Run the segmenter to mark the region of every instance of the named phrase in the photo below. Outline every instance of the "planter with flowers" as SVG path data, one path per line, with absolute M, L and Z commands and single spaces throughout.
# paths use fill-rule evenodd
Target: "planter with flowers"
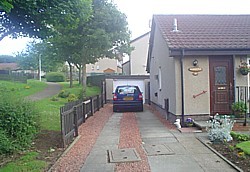
M 249 68 L 247 63 L 246 62 L 242 62 L 240 66 L 239 67 L 239 72 L 243 75 L 247 75 L 249 71 Z
M 185 125 L 188 127 L 193 127 L 194 123 L 193 119 L 191 118 L 187 118 L 185 122 Z

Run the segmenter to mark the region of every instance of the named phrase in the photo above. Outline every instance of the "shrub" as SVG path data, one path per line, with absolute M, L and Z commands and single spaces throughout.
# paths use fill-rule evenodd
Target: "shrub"
M 58 101 L 60 100 L 56 97 L 53 97 L 49 100 L 54 101 Z
M 10 141 L 5 132 L 1 129 L 0 130 L 0 146 L 1 144 L 0 149 L 0 154 L 6 154 L 11 153 L 13 148 L 12 147 L 11 141 Z
M 74 94 L 69 94 L 68 98 L 68 102 L 72 102 L 77 100 L 78 99 L 76 95 Z
M 48 73 L 46 76 L 46 80 L 49 82 L 64 82 L 65 81 L 65 77 L 63 73 L 55 72 L 50 72 L 52 73 Z
M 210 125 L 207 128 L 208 136 L 209 138 L 212 142 L 221 141 L 221 142 L 226 141 L 228 142 L 232 140 L 233 139 L 230 133 L 234 124 L 234 120 L 231 119 L 230 116 L 226 116 L 226 114 L 223 119 L 220 119 L 218 115 L 217 115 L 207 123 Z
M 9 152 L 13 152 L 16 150 L 21 150 L 29 146 L 38 130 L 38 118 L 39 116 L 35 109 L 33 104 L 31 102 L 25 101 L 22 99 L 17 98 L 15 95 L 9 93 L 8 95 L 6 94 L 1 94 L 0 97 L 0 128 L 2 129 L 1 134 L 5 136 L 2 141 L 5 146 L 6 147 L 1 147 L 2 151 Z M 7 147 L 5 143 L 9 144 Z
M 230 131 L 230 136 L 231 134 L 232 138 L 238 141 L 246 141 L 250 140 L 250 136 L 246 134 L 237 133 L 232 131 L 231 133 Z
M 68 91 L 62 90 L 61 90 L 58 95 L 58 97 L 63 98 L 67 98 L 68 97 L 70 93 Z
M 234 102 L 231 107 L 234 112 L 234 115 L 237 117 L 243 117 L 245 113 L 246 113 L 248 109 L 246 103 L 242 102 L 244 101 L 240 101 L 238 102 Z

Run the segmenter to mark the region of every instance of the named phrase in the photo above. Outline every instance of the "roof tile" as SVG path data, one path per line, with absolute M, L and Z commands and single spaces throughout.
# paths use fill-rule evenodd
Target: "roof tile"
M 170 49 L 178 49 L 182 48 L 195 49 L 250 49 L 250 15 L 154 15 L 153 18 L 155 22 L 159 27 L 165 40 L 166 40 L 168 44 Z M 178 31 L 173 31 L 173 25 L 174 19 L 177 19 Z

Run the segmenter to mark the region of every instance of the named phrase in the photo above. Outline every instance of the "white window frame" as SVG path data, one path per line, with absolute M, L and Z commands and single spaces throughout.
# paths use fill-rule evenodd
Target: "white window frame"
M 162 84 L 162 76 L 161 67 L 159 67 L 158 72 L 158 81 L 159 89 L 161 92 Z

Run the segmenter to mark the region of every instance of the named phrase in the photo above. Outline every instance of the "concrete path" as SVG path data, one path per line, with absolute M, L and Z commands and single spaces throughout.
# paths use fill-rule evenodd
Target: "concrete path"
M 117 114 L 112 115 L 100 134 L 95 144 L 87 158 L 83 166 L 80 171 L 83 172 L 113 172 L 115 167 L 115 163 L 108 163 L 108 161 L 107 150 L 114 149 L 118 149 L 119 140 L 120 132 L 120 121 L 122 117 L 122 113 L 115 113 Z
M 48 85 L 44 90 L 33 95 L 31 95 L 27 97 L 25 98 L 29 100 L 35 101 L 50 97 L 59 93 L 61 89 L 61 85 L 57 83 L 50 82 L 46 82 L 47 86 Z
M 142 145 L 147 155 L 148 161 L 152 172 L 167 172 L 165 171 L 174 172 L 212 172 L 221 171 L 232 172 L 236 170 L 200 142 L 196 137 L 198 133 L 181 133 L 176 130 L 168 130 L 159 120 L 155 115 L 145 108 L 144 112 L 140 112 L 136 114 L 138 124 L 142 139 Z M 122 113 L 115 113 L 109 120 L 105 126 L 82 168 L 80 172 L 113 172 L 115 169 L 115 163 L 108 163 L 107 149 L 117 149 L 119 142 L 120 128 L 119 124 L 122 117 Z
M 237 171 L 229 165 L 223 160 L 215 154 L 198 140 L 196 138 L 197 134 L 191 133 L 181 133 L 178 131 L 170 131 L 160 122 L 156 116 L 146 109 L 145 112 L 137 114 L 137 118 L 142 139 L 144 143 L 143 146 L 145 149 L 151 145 L 158 146 L 160 151 L 165 152 L 165 154 L 161 155 L 148 155 L 148 161 L 152 172 L 163 172 L 167 171 L 182 172 L 201 172 L 230 171 Z M 165 151 L 161 148 L 168 149 Z

